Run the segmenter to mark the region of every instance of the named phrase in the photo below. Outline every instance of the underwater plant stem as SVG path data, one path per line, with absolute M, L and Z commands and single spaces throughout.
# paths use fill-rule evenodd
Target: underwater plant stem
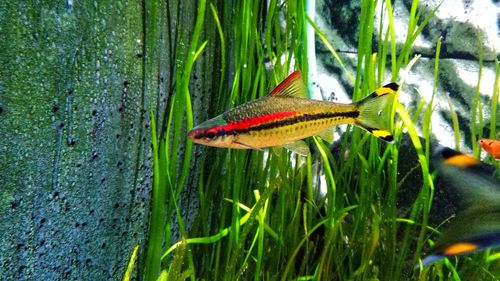
M 439 60 L 441 45 L 441 38 L 442 37 L 438 38 L 436 45 L 435 54 L 434 78 L 433 89 L 431 99 L 427 105 L 424 115 L 423 128 L 423 138 L 426 140 L 425 145 L 425 153 L 426 159 L 430 159 L 430 140 L 430 136 L 432 128 L 431 123 L 432 114 L 434 109 L 433 106 L 437 88 L 439 68 Z
M 165 186 L 162 186 L 160 182 L 160 170 L 159 149 L 156 132 L 156 124 L 153 112 L 150 112 L 151 124 L 153 158 L 153 184 L 152 205 L 147 253 L 145 267 L 146 265 L 144 280 L 156 280 L 157 277 L 160 271 L 160 260 L 163 240 L 164 224 L 165 224 L 164 217 L 165 211 L 166 191 Z
M 471 127 L 470 125 L 471 133 L 471 142 L 473 154 L 476 158 L 479 158 L 481 150 L 479 145 L 477 144 L 477 140 L 482 138 L 482 129 L 483 131 L 482 122 L 483 117 L 482 114 L 482 108 L 479 104 L 480 98 L 480 90 L 482 74 L 483 62 L 483 53 L 482 44 L 478 44 L 480 45 L 479 50 L 479 60 L 478 81 L 475 90 L 472 108 L 471 117 Z
M 492 139 L 497 139 L 496 134 L 497 120 L 496 116 L 499 97 L 500 86 L 499 82 L 500 76 L 500 63 L 498 62 L 498 58 L 495 58 L 495 64 L 496 72 L 493 87 L 493 92 L 491 106 L 491 114 L 490 129 L 490 133 L 489 138 Z

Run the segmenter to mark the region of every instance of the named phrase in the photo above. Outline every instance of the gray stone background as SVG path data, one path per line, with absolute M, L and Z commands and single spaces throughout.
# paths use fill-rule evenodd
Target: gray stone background
M 459 118 L 463 150 L 470 149 L 470 121 L 472 102 L 478 80 L 480 45 L 483 50 L 483 65 L 480 90 L 481 100 L 486 104 L 490 104 L 493 91 L 495 75 L 495 57 L 498 57 L 500 49 L 500 0 L 444 0 L 434 17 L 416 40 L 413 51 L 422 56 L 412 69 L 406 80 L 406 85 L 400 95 L 400 101 L 410 109 L 423 99 L 428 103 L 431 99 L 434 77 L 435 49 L 438 38 L 442 37 L 442 44 L 439 65 L 439 78 L 432 124 L 432 130 L 437 140 L 444 145 L 454 148 L 455 142 L 446 95 L 450 96 Z M 318 0 L 316 4 L 316 23 L 339 53 L 344 62 L 353 74 L 356 70 L 356 57 L 358 21 L 360 6 L 360 1 L 348 1 Z M 319 88 L 324 97 L 334 96 L 336 100 L 349 103 L 352 86 L 324 44 L 316 38 L 317 74 L 311 79 Z M 400 46 L 404 42 L 407 31 L 409 15 L 412 1 L 393 1 L 396 36 Z M 441 1 L 425 0 L 418 3 L 423 18 Z M 386 73 L 386 83 L 390 82 L 390 57 L 388 57 Z M 489 128 L 489 107 L 483 107 L 486 124 Z M 377 22 L 380 15 L 381 1 L 378 1 L 378 8 L 375 13 Z M 374 28 L 377 35 L 379 26 L 375 24 Z M 374 52 L 378 43 L 375 35 Z M 500 107 L 496 116 L 500 116 Z

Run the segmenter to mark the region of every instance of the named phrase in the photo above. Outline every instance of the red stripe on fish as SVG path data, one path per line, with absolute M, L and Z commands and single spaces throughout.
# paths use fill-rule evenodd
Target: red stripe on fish
M 219 126 L 215 126 L 207 130 L 206 130 L 205 134 L 209 133 L 213 133 L 216 135 L 220 135 L 231 134 L 235 131 L 249 128 L 255 126 L 274 121 L 284 119 L 288 117 L 296 115 L 298 113 L 295 111 L 290 111 L 286 112 L 279 112 L 247 118 L 243 118 L 237 121 L 228 123 L 229 124 Z

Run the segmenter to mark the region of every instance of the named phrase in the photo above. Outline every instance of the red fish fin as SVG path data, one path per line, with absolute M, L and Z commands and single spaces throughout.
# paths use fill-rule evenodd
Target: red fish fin
M 270 96 L 293 97 L 306 97 L 306 88 L 303 81 L 301 76 L 301 72 L 298 70 L 292 73 L 276 87 L 271 91 Z

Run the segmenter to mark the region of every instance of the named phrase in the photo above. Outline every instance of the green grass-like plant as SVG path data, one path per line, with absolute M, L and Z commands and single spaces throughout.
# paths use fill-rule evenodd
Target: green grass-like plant
M 414 268 L 438 230 L 428 224 L 435 186 L 429 169 L 431 120 L 437 89 L 441 40 L 437 41 L 436 50 L 433 95 L 431 101 L 422 101 L 416 109 L 408 109 L 399 104 L 393 105 L 399 120 L 394 124 L 395 143 L 386 145 L 358 128 L 350 127 L 343 137 L 340 156 L 334 157 L 325 142 L 317 137 L 308 140 L 314 151 L 310 157 L 300 157 L 283 150 L 276 152 L 204 148 L 200 158 L 194 159 L 192 143 L 186 139 L 186 129 L 193 127 L 193 115 L 189 85 L 194 65 L 207 43 L 200 43 L 202 26 L 209 16 L 215 23 L 221 48 L 221 74 L 210 105 L 219 113 L 237 105 L 265 95 L 294 69 L 301 69 L 307 78 L 306 24 L 311 24 L 320 40 L 325 44 L 354 85 L 353 100 L 359 100 L 384 83 L 386 66 L 390 65 L 392 80 L 399 82 L 401 91 L 405 90 L 405 78 L 420 58 L 412 55 L 412 45 L 436 11 L 437 6 L 425 15 L 418 10 L 418 0 L 412 2 L 406 40 L 402 46 L 396 46 L 391 0 L 379 1 L 382 8 L 381 18 L 388 18 L 388 26 L 374 20 L 377 1 L 363 0 L 361 4 L 357 73 L 350 74 L 332 44 L 305 14 L 304 1 L 269 1 L 267 5 L 260 1 L 238 1 L 232 8 L 232 24 L 222 24 L 220 15 L 229 11 L 219 11 L 213 4 L 206 13 L 206 1 L 200 0 L 195 26 L 188 49 L 177 66 L 175 94 L 169 108 L 164 134 L 157 136 L 156 117 L 151 113 L 154 178 L 152 213 L 143 280 L 251 280 L 456 280 L 481 272 L 479 276 L 494 276 L 500 274 L 498 252 L 488 251 L 471 256 L 443 260 L 422 269 Z M 404 130 L 408 134 L 419 161 L 413 170 L 420 170 L 423 182 L 407 214 L 401 215 L 396 204 L 399 191 L 406 178 L 398 176 L 400 148 Z M 199 161 L 199 179 L 197 187 L 200 204 L 197 216 L 189 231 L 185 225 L 177 202 L 190 174 L 190 161 Z M 495 136 L 499 67 L 496 61 L 496 75 L 491 114 L 490 136 Z M 483 113 L 474 111 L 479 121 L 473 132 L 476 139 L 482 137 Z M 175 215 L 182 240 L 172 241 L 173 217 Z M 373 28 L 377 23 L 379 27 L 377 53 L 373 52 Z M 420 120 L 424 142 L 420 140 L 415 124 Z M 478 83 L 474 108 L 481 108 Z M 320 194 L 318 186 L 326 184 L 326 194 Z M 455 115 L 457 144 L 459 140 L 458 121 Z M 265 69 L 264 61 L 272 66 Z M 182 155 L 176 153 L 183 146 Z

